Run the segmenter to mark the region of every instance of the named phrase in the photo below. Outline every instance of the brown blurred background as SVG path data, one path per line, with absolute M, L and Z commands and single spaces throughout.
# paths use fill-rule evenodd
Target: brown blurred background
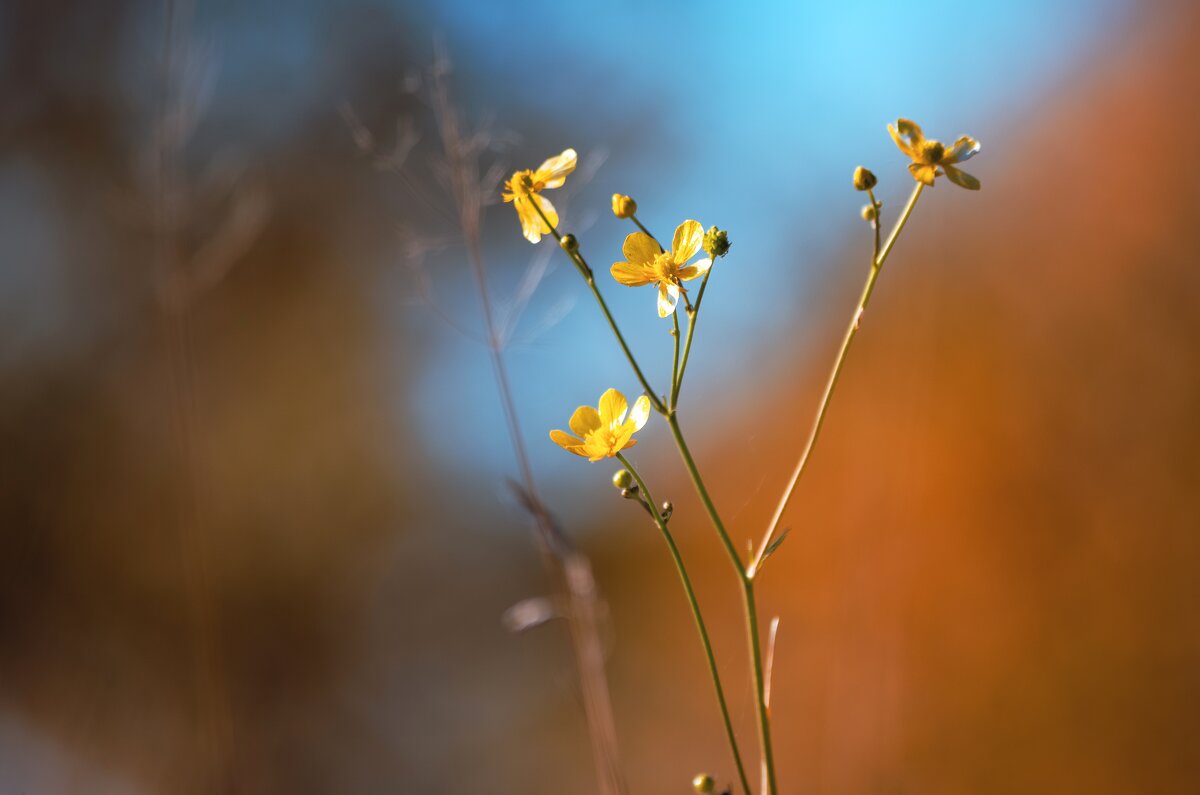
M 561 52 L 528 52 L 498 34 L 495 63 L 472 51 L 474 33 L 421 6 L 177 4 L 170 27 L 156 4 L 70 2 L 7 7 L 0 50 L 0 238 L 0 793 L 582 793 L 596 790 L 570 647 L 560 623 L 511 635 L 499 620 L 507 606 L 550 589 L 523 512 L 502 483 L 511 470 L 467 269 L 446 210 L 432 110 L 421 98 L 434 32 L 446 32 L 459 102 L 480 126 L 492 118 L 487 163 L 530 165 L 572 143 L 609 157 L 560 207 L 577 229 L 594 229 L 597 264 L 626 232 L 604 210 L 613 189 L 648 195 L 692 167 L 655 147 L 729 158 L 729 171 L 753 171 L 746 142 L 671 137 L 661 94 L 596 123 L 584 114 L 589 95 L 606 108 L 603 61 L 564 55 L 580 96 L 490 92 L 489 64 L 528 73 Z M 773 699 L 780 772 L 787 793 L 1186 793 L 1200 790 L 1200 459 L 1200 267 L 1191 238 L 1200 210 L 1191 185 L 1200 170 L 1186 147 L 1200 117 L 1200 12 L 1179 2 L 1108 10 L 1113 20 L 1019 97 L 1021 50 L 1000 52 L 969 105 L 980 113 L 979 195 L 941 184 L 923 197 L 883 276 L 789 524 L 793 531 L 760 580 L 761 609 L 781 619 Z M 682 212 L 729 226 L 735 248 L 714 274 L 682 418 L 737 539 L 759 536 L 806 432 L 832 352 L 865 273 L 868 233 L 855 223 L 849 171 L 870 154 L 893 212 L 909 189 L 902 159 L 873 120 L 868 153 L 834 141 L 857 123 L 811 99 L 830 129 L 786 127 L 777 105 L 810 100 L 766 96 L 759 123 L 785 153 L 782 177 L 817 195 L 794 222 L 787 204 L 742 193 L 737 175 L 709 175 L 716 198 L 665 189 L 648 222 L 668 231 Z M 607 386 L 634 387 L 585 294 L 560 261 L 542 280 L 512 350 L 519 406 L 548 504 L 590 559 L 608 606 L 609 680 L 630 792 L 683 792 L 698 769 L 734 780 L 702 659 L 668 556 L 642 515 L 607 492 L 610 467 L 563 460 L 544 435 Z M 710 620 L 741 734 L 751 743 L 753 721 L 735 584 L 661 428 L 648 428 L 634 458 L 666 499 Z M 484 239 L 503 307 L 529 272 L 530 254 L 505 206 L 487 212 Z M 1020 5 L 971 18 L 972 49 L 1035 46 L 1034 38 L 989 39 L 988 14 L 1019 30 Z M 625 323 L 654 329 L 649 296 L 603 285 Z M 774 248 L 757 248 L 736 213 L 763 215 Z M 484 28 L 519 24 L 521 13 L 479 10 Z M 891 109 L 848 95 L 855 112 L 883 119 Z M 914 104 L 939 87 L 932 77 L 916 80 Z M 568 10 L 546 30 L 587 24 Z M 604 363 L 566 359 L 576 342 Z M 306 52 L 304 70 L 286 71 L 295 47 Z M 806 179 L 799 163 L 835 160 Z M 809 249 L 787 240 L 797 230 L 814 235 Z M 618 6 L 612 26 L 640 16 Z M 948 75 L 934 54 L 919 65 Z

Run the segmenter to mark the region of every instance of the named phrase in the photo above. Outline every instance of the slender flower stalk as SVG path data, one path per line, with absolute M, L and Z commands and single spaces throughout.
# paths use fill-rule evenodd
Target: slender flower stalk
M 798 483 L 805 470 L 823 426 L 832 395 L 839 379 L 847 354 L 860 327 L 861 318 L 868 304 L 881 270 L 899 235 L 904 228 L 925 186 L 923 182 L 918 181 L 901 215 L 883 247 L 879 248 L 879 217 L 874 220 L 876 225 L 875 248 L 867 280 L 837 355 L 805 446 L 754 557 L 747 570 L 747 576 L 752 579 L 756 576 L 771 543 L 779 529 L 783 516 L 794 494 Z
M 633 477 L 645 499 L 645 503 L 670 552 L 685 591 L 703 647 L 722 716 L 724 725 L 743 791 L 748 795 L 752 793 L 737 742 L 711 642 L 692 583 L 677 545 L 648 487 L 636 469 L 620 452 L 615 455 Z
M 777 792 L 769 713 L 765 698 L 765 683 L 753 581 L 736 550 L 703 480 L 680 427 L 677 415 L 673 412 L 667 415 L 668 424 L 691 480 L 737 574 L 743 600 L 755 693 L 755 703 L 765 784 L 762 791 L 767 795 L 772 795 Z
M 651 403 L 654 408 L 662 414 L 666 411 L 665 402 L 652 388 L 622 334 L 595 282 L 593 273 L 580 252 L 576 249 L 568 254 L 587 283 L 608 323 Z M 561 246 L 563 237 L 557 228 L 557 224 L 552 224 L 536 202 L 533 206 Z

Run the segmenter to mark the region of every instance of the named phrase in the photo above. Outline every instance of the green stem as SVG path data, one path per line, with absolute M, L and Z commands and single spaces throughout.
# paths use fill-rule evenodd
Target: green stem
M 653 406 L 661 413 L 666 413 L 667 407 L 663 400 L 652 388 L 622 334 L 612 314 L 598 289 L 592 272 L 581 254 L 577 251 L 567 253 L 587 283 L 619 344 Z M 530 200 L 545 224 L 561 245 L 562 236 L 553 224 L 552 225 L 536 200 Z
M 680 427 L 677 415 L 672 412 L 667 415 L 668 424 L 692 482 L 738 576 L 746 618 L 755 692 L 755 702 L 763 767 L 766 778 L 765 795 L 774 795 L 777 791 L 769 715 L 765 699 L 765 684 L 755 599 L 753 589 L 753 579 L 749 576 L 734 546 L 700 474 Z
M 695 305 L 688 313 L 688 324 L 682 357 L 673 386 L 673 390 L 670 402 L 670 407 L 672 411 L 677 407 L 679 393 L 681 389 L 684 374 L 689 360 L 693 337 L 699 311 L 712 270 L 712 266 L 705 274 L 698 291 Z
M 686 594 L 703 647 L 729 742 L 743 790 L 748 795 L 752 793 L 740 753 L 711 642 L 696 595 L 679 549 L 660 512 L 647 486 L 637 471 L 623 455 L 618 453 L 616 457 L 632 475 L 645 498 L 646 505 L 669 549 Z
M 801 477 L 805 470 L 816 442 L 821 432 L 833 392 L 836 386 L 849 350 L 859 329 L 861 317 L 867 306 L 882 268 L 912 212 L 925 185 L 918 182 L 907 204 L 882 249 L 877 244 L 867 280 L 845 335 L 831 372 L 812 427 L 803 451 L 767 530 L 747 571 L 747 576 L 752 579 L 758 571 L 768 548 L 776 533 Z M 878 230 L 875 237 L 878 242 Z
M 673 410 L 675 405 L 676 391 L 680 362 L 680 333 L 678 317 L 678 305 L 672 315 L 673 321 L 672 335 L 673 339 L 673 355 L 671 385 L 671 389 L 668 401 L 668 406 L 669 410 Z

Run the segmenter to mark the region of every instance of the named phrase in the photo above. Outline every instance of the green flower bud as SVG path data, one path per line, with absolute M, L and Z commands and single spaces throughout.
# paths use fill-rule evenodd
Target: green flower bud
M 704 773 L 702 773 L 695 776 L 692 783 L 693 788 L 695 792 L 704 795 L 714 792 L 715 784 L 713 777 Z
M 874 222 L 877 218 L 877 211 L 874 205 L 869 204 L 862 207 L 860 213 L 863 220 L 869 222 Z
M 727 232 L 723 230 L 719 230 L 715 225 L 705 233 L 703 241 L 703 247 L 706 252 L 714 260 L 727 254 L 731 246 Z
M 626 219 L 630 218 L 637 212 L 637 204 L 632 197 L 620 194 L 614 194 L 612 198 L 612 209 L 614 214 L 617 218 Z
M 614 487 L 618 489 L 629 489 L 635 482 L 632 474 L 626 469 L 622 469 L 613 474 L 612 481 Z
M 871 171 L 859 165 L 855 170 L 853 176 L 853 183 L 856 190 L 861 191 L 866 191 L 874 188 L 877 183 L 877 178 Z
M 574 253 L 578 250 L 579 246 L 577 239 L 573 234 L 567 234 L 562 237 L 560 241 L 560 245 L 563 250 L 570 254 Z

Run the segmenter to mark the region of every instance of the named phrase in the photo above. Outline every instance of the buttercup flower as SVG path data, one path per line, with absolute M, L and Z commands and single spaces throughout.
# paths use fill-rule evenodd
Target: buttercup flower
M 551 430 L 550 435 L 551 439 L 566 450 L 594 462 L 606 457 L 612 457 L 622 450 L 636 445 L 632 435 L 646 424 L 650 410 L 650 400 L 644 395 L 639 397 L 630 411 L 624 394 L 611 387 L 600 397 L 598 407 L 580 406 L 571 417 L 568 425 L 575 436 L 560 430 Z
M 674 311 L 679 297 L 681 282 L 697 278 L 707 272 L 712 264 L 712 259 L 707 257 L 688 265 L 688 261 L 700 250 L 704 237 L 703 227 L 696 220 L 688 220 L 677 226 L 670 251 L 662 251 L 652 237 L 642 231 L 634 232 L 627 236 L 622 247 L 627 261 L 614 263 L 611 269 L 612 276 L 623 285 L 634 287 L 652 284 L 658 284 L 658 310 L 660 317 L 666 317 Z
M 552 226 L 557 226 L 558 216 L 552 204 L 540 195 L 541 190 L 561 187 L 564 183 L 566 176 L 575 171 L 577 155 L 574 149 L 568 149 L 558 156 L 547 159 L 538 169 L 517 171 L 504 185 L 505 191 L 502 195 L 505 202 L 513 202 L 519 218 L 525 238 L 532 243 L 540 242 L 541 236 L 552 232 L 536 210 L 539 206 Z
M 979 180 L 955 167 L 959 163 L 965 162 L 980 151 L 981 144 L 969 136 L 961 136 L 948 148 L 938 141 L 925 138 L 920 127 L 911 120 L 899 119 L 894 126 L 889 124 L 888 130 L 899 149 L 914 160 L 908 167 L 915 179 L 929 186 L 933 186 L 935 177 L 943 173 L 955 184 L 968 189 L 977 190 L 981 187 Z

